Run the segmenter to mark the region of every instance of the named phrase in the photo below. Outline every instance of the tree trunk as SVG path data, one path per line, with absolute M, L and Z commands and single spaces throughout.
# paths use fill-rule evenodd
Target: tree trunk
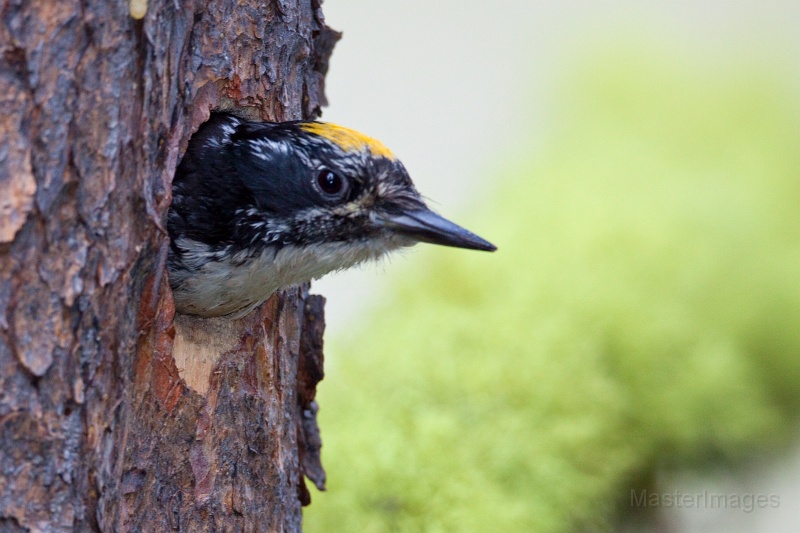
M 324 25 L 318 0 L 197 0 L 193 2 L 130 0 L 3 0 L 0 28 L 0 370 L 0 531 L 264 531 L 299 531 L 301 502 L 309 502 L 301 473 L 323 486 L 313 392 L 321 374 L 322 297 L 309 296 L 306 287 L 277 294 L 249 316 L 237 321 L 176 319 L 165 268 L 168 240 L 164 229 L 174 171 L 190 136 L 212 109 L 228 110 L 249 118 L 277 121 L 313 117 L 319 113 L 328 58 L 338 35 Z

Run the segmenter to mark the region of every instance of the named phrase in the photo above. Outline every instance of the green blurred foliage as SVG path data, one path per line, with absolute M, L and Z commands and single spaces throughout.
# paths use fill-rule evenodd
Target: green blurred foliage
M 329 493 L 317 494 L 305 517 L 306 532 L 517 531 L 563 532 L 603 527 L 619 499 L 630 492 L 632 480 L 659 465 L 689 467 L 714 461 L 733 461 L 775 448 L 794 434 L 800 379 L 800 131 L 798 100 L 789 87 L 764 68 L 718 68 L 643 54 L 626 58 L 597 55 L 565 85 L 553 137 L 532 161 L 524 157 L 503 169 L 497 189 L 466 225 L 500 246 L 494 255 L 430 247 L 420 254 L 413 273 L 389 281 L 398 287 L 384 307 L 366 319 L 353 340 L 328 343 L 328 373 L 320 393 L 324 461 L 329 474 Z

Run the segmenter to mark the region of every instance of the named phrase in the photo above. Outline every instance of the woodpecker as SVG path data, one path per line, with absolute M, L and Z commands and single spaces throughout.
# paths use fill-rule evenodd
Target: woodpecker
M 493 252 L 497 247 L 428 209 L 401 162 L 382 143 L 356 131 L 333 124 L 310 121 L 271 123 L 250 122 L 229 114 L 215 113 L 192 137 L 173 179 L 173 199 L 168 215 L 168 231 L 171 241 L 168 258 L 169 279 L 178 313 L 205 317 L 241 318 L 279 289 L 296 285 L 380 257 L 393 250 L 422 242 Z

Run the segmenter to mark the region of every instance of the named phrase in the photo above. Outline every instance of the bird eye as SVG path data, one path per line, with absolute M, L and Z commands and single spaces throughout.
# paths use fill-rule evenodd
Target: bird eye
M 319 172 L 317 176 L 317 183 L 321 191 L 330 196 L 339 196 L 345 187 L 345 181 L 337 174 L 330 170 L 325 169 Z

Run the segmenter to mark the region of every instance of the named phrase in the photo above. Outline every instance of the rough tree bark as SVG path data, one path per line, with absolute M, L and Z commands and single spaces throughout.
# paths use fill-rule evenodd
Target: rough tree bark
M 300 504 L 309 502 L 301 472 L 320 485 L 325 481 L 318 459 L 314 391 L 321 374 L 322 298 L 309 296 L 306 287 L 276 295 L 250 316 L 236 322 L 173 320 L 174 310 L 164 268 L 167 240 L 163 225 L 170 200 L 170 180 L 191 134 L 212 109 L 232 110 L 254 119 L 281 120 L 315 117 L 319 112 L 328 57 L 338 35 L 324 25 L 319 0 L 150 0 L 149 5 L 118 0 L 2 0 L 0 30 L 0 328 L 0 531 L 209 531 L 300 530 Z

